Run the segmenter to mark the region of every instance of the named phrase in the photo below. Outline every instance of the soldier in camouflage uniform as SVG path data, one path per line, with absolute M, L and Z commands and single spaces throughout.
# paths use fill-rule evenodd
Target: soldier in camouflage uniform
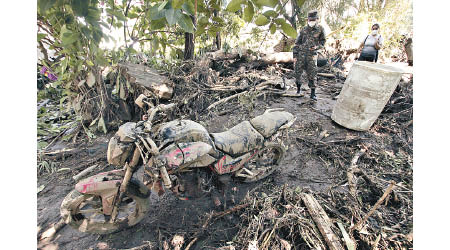
M 306 71 L 307 77 L 309 81 L 308 85 L 311 91 L 310 99 L 317 100 L 315 93 L 315 86 L 317 71 L 317 54 L 318 50 L 323 49 L 326 40 L 325 37 L 324 28 L 317 23 L 318 17 L 317 11 L 313 10 L 308 13 L 308 24 L 306 27 L 302 28 L 295 42 L 293 49 L 293 53 L 295 65 L 295 74 L 297 89 L 297 93 L 300 94 L 300 90 L 301 84 L 300 77 L 304 70 Z

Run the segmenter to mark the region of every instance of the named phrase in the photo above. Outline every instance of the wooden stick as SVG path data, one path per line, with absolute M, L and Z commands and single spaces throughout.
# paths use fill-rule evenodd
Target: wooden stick
M 336 76 L 334 74 L 326 73 L 317 73 L 318 76 L 321 76 L 333 78 Z
M 156 249 L 156 244 L 152 242 L 148 241 L 145 241 L 146 243 L 142 245 L 135 247 L 127 249 L 123 249 L 126 250 L 139 250 L 152 249 Z
M 67 128 L 65 129 L 56 136 L 44 149 L 44 151 L 48 149 L 47 148 L 51 147 L 49 146 L 51 145 L 62 135 L 70 128 Z
M 344 250 L 344 248 L 341 244 L 339 239 L 334 233 L 331 229 L 332 224 L 327 214 L 326 213 L 314 197 L 310 194 L 302 193 L 301 197 L 318 228 L 322 235 L 330 250 Z
M 355 198 L 356 198 L 356 194 L 357 190 L 356 185 L 356 178 L 354 174 L 354 173 L 357 168 L 357 162 L 360 157 L 364 154 L 367 149 L 366 148 L 362 148 L 361 150 L 356 153 L 352 159 L 351 164 L 347 171 L 347 177 L 349 185 L 349 191 L 351 195 Z
M 214 103 L 209 106 L 208 106 L 207 110 L 209 110 L 218 105 L 228 101 L 232 99 L 240 96 L 245 94 L 249 92 L 250 91 L 245 91 L 238 93 L 228 97 L 222 99 Z M 262 90 L 268 87 L 267 85 L 260 88 L 257 88 L 257 90 Z
M 209 110 L 218 105 L 228 101 L 232 99 L 242 95 L 249 92 L 250 91 L 243 91 L 245 92 L 238 93 L 228 97 L 221 99 L 218 101 L 214 103 L 209 106 L 208 106 L 207 110 Z
M 86 169 L 82 171 L 78 174 L 72 177 L 75 181 L 78 181 L 83 177 L 92 172 L 98 165 L 99 164 L 96 164 L 92 166 L 87 168 Z
M 68 149 L 64 148 L 64 149 L 57 150 L 55 151 L 47 152 L 43 152 L 44 155 L 50 155 L 63 153 L 70 152 L 76 150 L 76 148 Z
M 372 208 L 369 212 L 360 222 L 356 224 L 354 228 L 358 230 L 359 231 L 361 230 L 363 225 L 366 221 L 374 212 L 381 204 L 384 200 L 390 193 L 395 185 L 395 181 L 391 181 L 391 183 L 384 193 Z
M 341 231 L 342 234 L 348 250 L 356 250 L 356 245 L 355 243 L 349 236 L 341 222 L 337 222 L 338 226 Z
M 51 239 L 62 227 L 66 225 L 66 224 L 62 218 L 60 220 L 49 228 L 41 235 L 40 239 L 42 240 L 48 238 L 46 239 Z

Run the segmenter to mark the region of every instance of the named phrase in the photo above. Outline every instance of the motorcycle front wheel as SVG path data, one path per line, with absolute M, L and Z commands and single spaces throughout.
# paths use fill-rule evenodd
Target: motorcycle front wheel
M 65 198 L 61 204 L 60 213 L 66 224 L 81 232 L 97 234 L 109 234 L 134 225 L 141 221 L 144 217 L 149 209 L 150 203 L 148 196 L 144 198 L 139 192 L 139 187 L 136 183 L 130 182 L 119 206 L 118 214 L 115 222 L 111 222 L 109 216 L 102 213 L 102 204 L 101 197 L 97 195 L 79 193 L 77 190 L 72 190 Z
M 280 167 L 280 163 L 284 155 L 285 151 L 284 147 L 278 143 L 270 142 L 266 143 L 265 147 L 260 150 L 255 157 L 248 162 L 246 167 L 248 174 L 241 180 L 244 182 L 254 182 L 262 179 L 268 176 L 274 172 L 274 171 Z

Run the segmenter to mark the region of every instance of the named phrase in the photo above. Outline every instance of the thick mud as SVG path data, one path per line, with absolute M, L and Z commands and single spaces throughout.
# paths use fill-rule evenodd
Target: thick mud
M 329 159 L 320 155 L 307 143 L 301 140 L 305 136 L 318 139 L 322 133 L 328 141 L 354 137 L 371 137 L 375 141 L 384 141 L 370 132 L 357 132 L 346 129 L 333 122 L 330 118 L 335 101 L 328 88 L 331 84 L 336 87 L 341 87 L 344 82 L 321 78 L 318 84 L 317 92 L 318 102 L 311 102 L 308 95 L 301 97 L 286 97 L 260 96 L 254 106 L 243 105 L 233 102 L 228 105 L 236 105 L 236 109 L 225 115 L 220 116 L 213 113 L 200 120 L 210 132 L 221 132 L 241 122 L 261 114 L 268 108 L 283 108 L 296 116 L 296 120 L 287 134 L 280 138 L 284 145 L 288 148 L 279 170 L 265 179 L 258 182 L 249 184 L 233 181 L 229 186 L 237 188 L 229 192 L 235 196 L 235 203 L 238 204 L 247 195 L 252 195 L 256 192 L 264 192 L 274 186 L 298 187 L 323 193 L 332 188 L 340 187 L 345 171 Z M 93 235 L 79 232 L 66 225 L 62 228 L 51 242 L 37 242 L 42 249 L 108 249 L 128 249 L 145 244 L 147 241 L 161 249 L 164 241 L 169 242 L 174 235 L 182 235 L 188 243 L 194 234 L 199 231 L 208 213 L 219 210 L 214 206 L 211 194 L 183 201 L 168 193 L 161 198 L 151 195 L 152 206 L 146 218 L 135 226 L 109 235 Z M 37 196 L 38 236 L 51 225 L 60 219 L 59 208 L 64 197 L 73 189 L 75 182 L 71 177 L 85 168 L 99 163 L 99 172 L 114 169 L 106 163 L 106 151 L 107 143 L 113 132 L 98 138 L 92 142 L 67 146 L 76 148 L 80 151 L 63 159 L 55 159 L 60 168 L 69 168 L 70 170 L 39 176 L 37 186 L 45 185 L 45 187 Z M 191 249 L 214 249 L 226 245 L 238 231 L 239 215 L 231 214 L 214 221 L 201 235 Z M 286 85 L 294 91 L 293 81 L 289 80 Z M 233 206 L 229 195 L 227 202 L 227 206 Z

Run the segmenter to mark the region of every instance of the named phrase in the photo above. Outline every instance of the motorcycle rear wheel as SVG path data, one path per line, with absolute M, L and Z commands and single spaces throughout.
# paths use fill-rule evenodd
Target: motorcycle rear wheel
M 265 147 L 261 149 L 253 159 L 249 161 L 246 167 L 250 172 L 254 174 L 253 176 L 245 177 L 241 180 L 244 182 L 253 182 L 258 181 L 268 176 L 274 172 L 274 171 L 280 167 L 280 163 L 284 155 L 285 151 L 284 147 L 278 143 L 268 142 Z
M 66 224 L 81 232 L 97 234 L 109 234 L 134 225 L 138 223 L 144 218 L 150 207 L 150 201 L 147 195 L 146 199 L 139 194 L 138 185 L 132 182 L 131 181 L 119 206 L 119 213 L 114 223 L 109 221 L 110 216 L 104 215 L 102 212 L 102 208 L 101 197 L 96 195 L 79 193 L 77 190 L 72 190 L 65 198 L 61 204 L 60 213 Z

